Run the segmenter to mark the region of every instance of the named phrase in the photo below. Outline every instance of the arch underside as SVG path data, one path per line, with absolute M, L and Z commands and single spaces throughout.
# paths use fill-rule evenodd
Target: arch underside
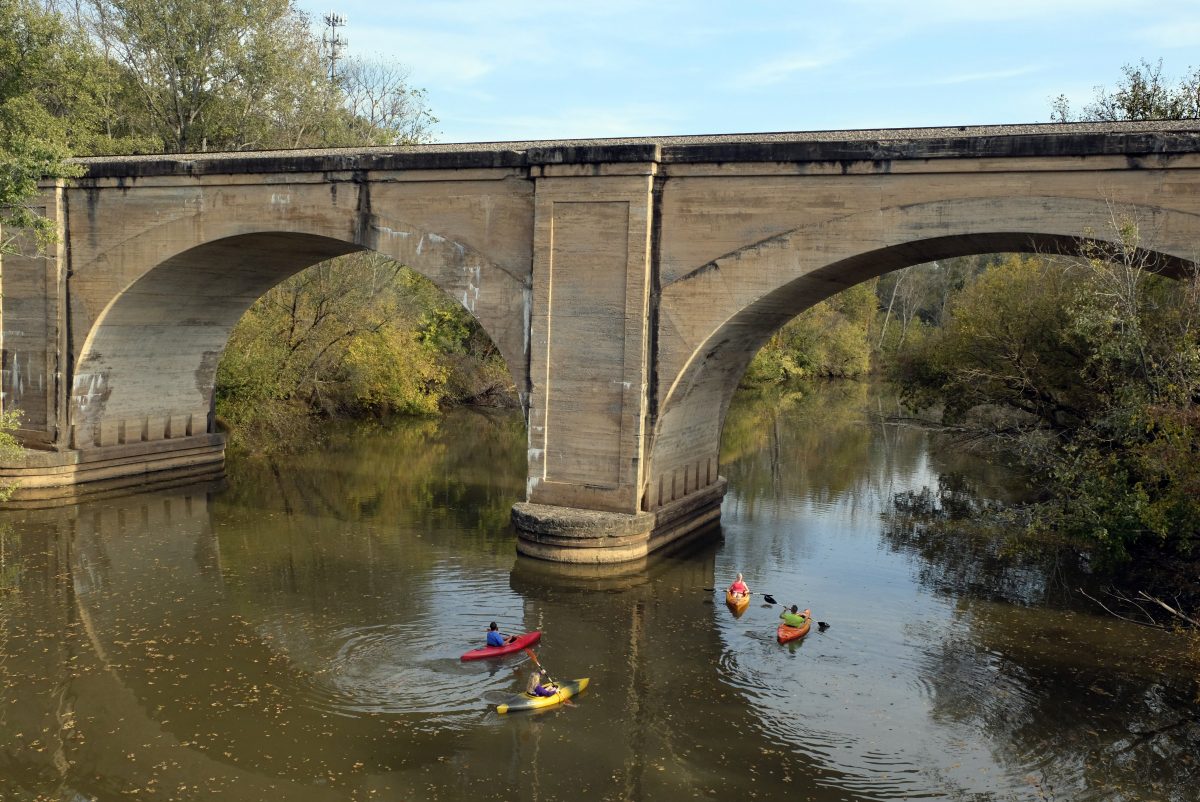
M 664 289 L 661 304 L 657 375 L 661 396 L 648 447 L 650 463 L 642 507 L 650 511 L 717 482 L 721 429 L 739 381 L 757 352 L 777 330 L 801 312 L 851 286 L 908 266 L 959 256 L 992 253 L 1077 254 L 1085 241 L 1116 243 L 1112 207 L 1105 202 L 1052 198 L 1020 198 L 1009 201 L 970 200 L 903 207 L 797 228 L 708 263 Z M 1122 210 L 1140 223 L 1144 241 L 1156 245 L 1145 252 L 1149 264 L 1170 273 L 1192 264 L 1190 244 L 1200 240 L 1200 218 L 1186 213 L 1146 208 Z
M 96 318 L 77 353 L 69 410 L 69 444 L 77 449 L 193 436 L 213 432 L 212 407 L 216 370 L 234 326 L 259 297 L 286 278 L 326 259 L 370 249 L 400 261 L 428 278 L 473 314 L 504 356 L 519 390 L 525 390 L 527 340 L 524 334 L 528 289 L 512 276 L 462 244 L 391 221 L 374 219 L 372 229 L 353 238 L 291 231 L 261 231 L 222 237 L 170 255 L 133 279 Z

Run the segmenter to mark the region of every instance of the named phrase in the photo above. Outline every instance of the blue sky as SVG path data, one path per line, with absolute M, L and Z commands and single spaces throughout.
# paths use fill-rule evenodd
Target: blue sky
M 409 69 L 411 84 L 427 91 L 439 141 L 450 142 L 1037 122 L 1049 121 L 1052 97 L 1066 93 L 1077 109 L 1091 99 L 1096 85 L 1114 86 L 1125 63 L 1162 58 L 1165 72 L 1175 78 L 1200 65 L 1200 0 L 745 0 L 741 2 L 590 0 L 580 2 L 452 0 L 381 4 L 359 0 L 300 0 L 300 6 L 318 16 L 331 9 L 347 15 L 348 54 L 397 61 Z

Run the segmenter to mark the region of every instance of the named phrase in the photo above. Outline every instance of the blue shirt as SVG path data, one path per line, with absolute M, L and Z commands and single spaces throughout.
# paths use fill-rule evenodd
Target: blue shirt
M 488 630 L 486 642 L 488 647 L 497 647 L 505 645 L 503 636 L 498 631 L 492 630 Z

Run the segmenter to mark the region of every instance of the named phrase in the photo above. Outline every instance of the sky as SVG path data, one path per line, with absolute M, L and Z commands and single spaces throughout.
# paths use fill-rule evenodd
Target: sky
M 435 141 L 456 142 L 762 132 L 1048 122 L 1053 98 L 1064 93 L 1077 110 L 1093 98 L 1096 86 L 1114 87 L 1125 64 L 1162 60 L 1165 75 L 1180 78 L 1200 66 L 1200 0 L 755 0 L 638 2 L 634 0 L 433 0 L 381 3 L 376 0 L 299 0 L 298 5 L 318 19 L 329 10 L 345 14 L 346 55 L 403 64 L 412 86 L 424 89 L 436 123 Z

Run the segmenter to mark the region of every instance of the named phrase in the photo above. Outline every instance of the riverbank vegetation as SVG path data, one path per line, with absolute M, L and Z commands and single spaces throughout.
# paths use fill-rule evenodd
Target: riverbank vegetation
M 1148 259 L 1153 246 L 1144 240 L 1138 220 L 1117 217 L 1114 244 L 1091 244 L 1080 259 L 1055 256 L 1010 256 L 979 274 L 951 299 L 941 326 L 928 326 L 893 353 L 887 369 L 912 409 L 940 409 L 941 423 L 954 427 L 965 441 L 1018 461 L 1038 495 L 1023 511 L 1022 529 L 1027 535 L 1067 539 L 1102 560 L 1166 566 L 1196 559 L 1200 535 L 1200 410 L 1200 281 L 1194 271 L 1176 264 L 1168 275 Z M 1174 585 L 1200 601 L 1194 582 L 1191 587 Z
M 809 379 L 862 377 L 870 371 L 871 361 L 870 333 L 876 313 L 876 281 L 869 281 L 850 288 L 806 310 L 778 330 L 756 355 L 741 382 L 747 387 L 786 383 Z

